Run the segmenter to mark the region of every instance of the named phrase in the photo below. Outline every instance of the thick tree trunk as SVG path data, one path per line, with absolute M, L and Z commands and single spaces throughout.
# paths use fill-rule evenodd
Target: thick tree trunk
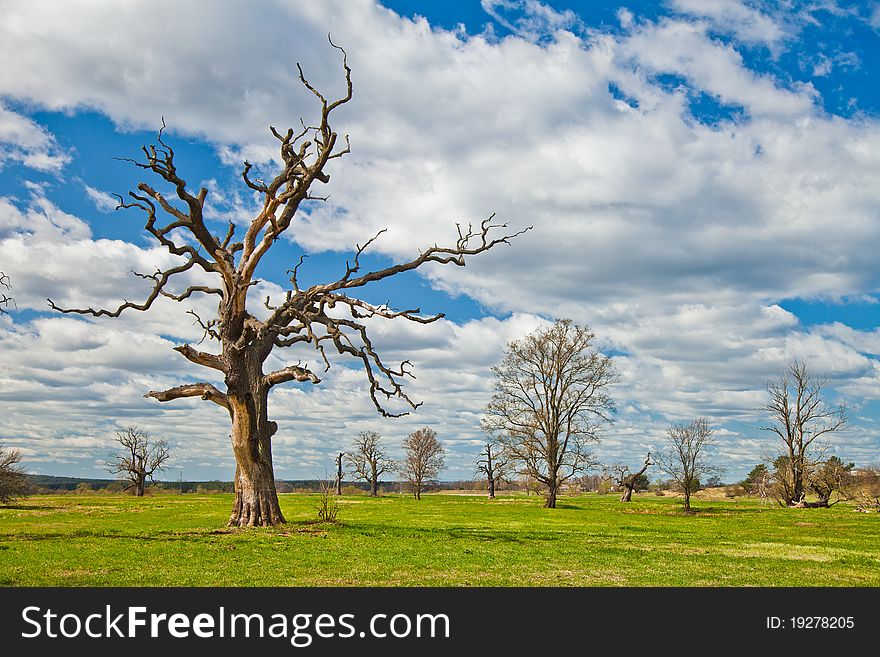
M 557 496 L 558 490 L 558 485 L 555 483 L 549 485 L 547 495 L 544 506 L 546 508 L 556 508 Z
M 378 486 L 377 476 L 370 481 L 370 491 L 369 496 L 373 497 L 377 497 L 378 493 L 377 492 L 377 484 Z
M 495 498 L 495 483 L 494 479 L 490 477 L 488 481 L 489 487 L 489 492 L 488 496 L 491 500 Z
M 633 487 L 625 485 L 623 492 L 620 498 L 620 502 L 630 502 L 632 497 L 633 491 Z
M 285 522 L 279 503 L 276 491 L 271 449 L 271 438 L 277 428 L 276 424 L 267 420 L 268 386 L 258 383 L 259 379 L 254 377 L 249 381 L 255 384 L 243 394 L 236 394 L 230 389 L 229 396 L 232 418 L 232 444 L 236 461 L 235 486 L 235 500 L 228 525 L 244 527 L 277 525 Z
M 791 466 L 790 469 L 792 480 L 792 485 L 791 498 L 789 501 L 789 505 L 793 505 L 801 502 L 805 496 L 805 492 L 803 478 L 803 468 L 798 466 L 796 457 L 790 457 Z

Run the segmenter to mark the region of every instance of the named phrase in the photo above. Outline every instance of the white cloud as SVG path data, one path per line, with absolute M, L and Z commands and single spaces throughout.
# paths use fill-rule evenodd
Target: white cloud
M 494 19 L 501 25 L 520 37 L 533 41 L 550 37 L 560 30 L 579 31 L 584 29 L 584 24 L 575 12 L 571 10 L 558 11 L 538 0 L 481 0 L 481 7 Z
M 672 0 L 671 4 L 672 8 L 682 13 L 708 20 L 714 30 L 735 35 L 737 39 L 745 43 L 765 45 L 772 50 L 777 50 L 786 37 L 786 31 L 777 18 L 769 16 L 739 0 Z
M 99 211 L 106 213 L 112 212 L 116 210 L 120 201 L 110 194 L 97 189 L 88 185 L 84 185 L 84 189 L 88 197 Z
M 0 102 L 0 171 L 6 163 L 17 162 L 34 169 L 42 171 L 58 171 L 71 159 L 68 154 L 60 151 L 53 137 L 43 128 L 28 118 L 9 109 Z

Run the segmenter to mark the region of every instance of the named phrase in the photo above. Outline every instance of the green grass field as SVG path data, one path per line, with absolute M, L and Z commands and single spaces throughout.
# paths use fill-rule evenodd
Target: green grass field
M 231 530 L 224 527 L 232 501 L 231 494 L 136 497 L 101 495 L 36 496 L 0 510 L 0 586 L 24 586 L 568 586 L 880 586 L 880 514 L 861 514 L 842 504 L 829 509 L 782 509 L 753 499 L 696 502 L 694 516 L 681 516 L 676 499 L 644 495 L 625 505 L 612 496 L 588 495 L 562 499 L 557 510 L 542 509 L 537 497 L 511 496 L 491 501 L 479 496 L 427 495 L 419 503 L 409 497 L 342 497 L 338 525 L 313 524 L 318 495 L 282 495 L 282 508 L 289 522 L 282 528 Z

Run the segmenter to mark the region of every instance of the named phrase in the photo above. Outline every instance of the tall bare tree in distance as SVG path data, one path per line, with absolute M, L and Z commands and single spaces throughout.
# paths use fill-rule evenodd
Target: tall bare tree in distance
M 320 379 L 301 358 L 290 357 L 286 366 L 266 373 L 264 363 L 277 348 L 304 347 L 329 370 L 327 348 L 361 363 L 372 402 L 380 415 L 395 417 L 406 413 L 386 409 L 384 404 L 393 399 L 414 410 L 418 406 L 403 389 L 403 379 L 412 375 L 409 360 L 393 366 L 384 362 L 371 341 L 366 321 L 373 318 L 402 319 L 427 325 L 444 315 L 422 316 L 419 308 L 398 310 L 385 305 L 375 305 L 349 294 L 368 285 L 431 263 L 465 266 L 465 257 L 480 254 L 526 231 L 497 234 L 506 224 L 493 224 L 493 215 L 476 226 L 458 227 L 457 240 L 450 246 L 428 246 L 411 260 L 373 271 L 362 271 L 360 256 L 385 230 L 355 248 L 354 256 L 338 279 L 301 288 L 298 277 L 305 255 L 288 271 L 290 286 L 279 300 L 265 299 L 269 315 L 259 320 L 247 305 L 257 282 L 257 269 L 274 244 L 293 227 L 299 209 L 327 199 L 312 192 L 313 183 L 329 183 L 328 164 L 350 152 L 347 135 L 343 147 L 331 124 L 331 115 L 353 97 L 352 78 L 345 51 L 331 42 L 342 54 L 346 93 L 331 101 L 310 83 L 297 64 L 300 82 L 314 97 L 320 110 L 317 123 L 297 131 L 269 129 L 279 143 L 281 168 L 275 177 L 251 178 L 252 163 L 243 163 L 242 182 L 262 200 L 262 207 L 240 237 L 231 221 L 224 235 L 213 233 L 204 216 L 207 188 L 192 192 L 175 161 L 175 154 L 160 129 L 156 144 L 142 147 L 143 159 L 129 161 L 170 186 L 167 194 L 142 181 L 126 200 L 119 196 L 119 208 L 134 208 L 146 214 L 145 229 L 178 260 L 178 264 L 152 273 L 136 274 L 153 286 L 143 303 L 125 301 L 114 309 L 61 308 L 49 299 L 50 306 L 60 312 L 114 318 L 129 310 L 148 311 L 159 296 L 182 302 L 198 294 L 217 298 L 217 316 L 205 319 L 190 310 L 206 337 L 219 343 L 216 352 L 203 351 L 187 344 L 174 347 L 186 360 L 222 374 L 225 391 L 208 382 L 190 383 L 146 394 L 162 403 L 193 396 L 214 403 L 230 414 L 232 447 L 236 462 L 234 502 L 229 526 L 275 525 L 285 521 L 276 494 L 271 441 L 279 426 L 268 415 L 268 392 L 275 386 L 291 382 L 318 384 Z M 172 289 L 172 283 L 188 272 L 199 274 L 213 282 Z
M 343 452 L 339 452 L 335 460 L 336 469 L 335 486 L 335 492 L 337 496 L 342 496 L 342 483 L 344 472 L 344 463 L 345 453 Z
M 427 484 L 436 480 L 445 463 L 445 449 L 437 438 L 436 432 L 428 427 L 424 427 L 411 433 L 403 442 L 404 458 L 399 465 L 399 473 L 407 483 L 412 493 L 417 500 L 421 500 L 421 494 Z
M 615 464 L 608 467 L 611 472 L 617 485 L 621 491 L 620 502 L 631 502 L 632 495 L 641 478 L 650 466 L 654 465 L 649 452 L 641 469 L 637 471 L 632 471 L 628 465 L 622 464 Z
M 594 335 L 588 327 L 575 325 L 571 320 L 563 319 L 546 328 L 539 328 L 522 339 L 508 344 L 502 363 L 491 370 L 495 373 L 494 393 L 485 410 L 481 425 L 483 430 L 495 437 L 522 474 L 541 483 L 546 489 L 545 507 L 555 508 L 558 492 L 566 480 L 598 464 L 590 448 L 599 442 L 598 432 L 600 424 L 611 420 L 614 405 L 607 390 L 616 379 L 612 361 L 593 346 Z
M 352 449 L 345 456 L 354 469 L 356 476 L 366 481 L 369 487 L 369 495 L 373 497 L 378 496 L 378 485 L 381 475 L 391 471 L 395 468 L 395 462 L 388 457 L 384 447 L 381 443 L 381 435 L 374 431 L 363 431 L 358 434 L 354 440 Z
M 477 461 L 477 471 L 484 475 L 487 483 L 488 497 L 494 500 L 496 486 L 501 482 L 506 480 L 508 474 L 509 462 L 504 453 L 503 449 L 499 450 L 498 446 L 491 443 L 486 444 L 483 450 L 480 454 L 481 458 Z
M 762 429 L 776 434 L 780 440 L 783 452 L 775 461 L 775 486 L 779 494 L 781 504 L 789 506 L 803 504 L 811 473 L 822 460 L 828 446 L 826 442 L 836 433 L 845 429 L 848 421 L 846 407 L 842 404 L 832 407 L 828 406 L 821 397 L 827 381 L 815 375 L 805 362 L 797 360 L 789 364 L 785 373 L 777 380 L 768 382 L 765 386 L 770 398 L 762 408 L 770 418 L 770 424 Z
M 135 496 L 140 497 L 144 495 L 147 480 L 152 480 L 155 473 L 164 470 L 165 463 L 171 457 L 167 442 L 163 440 L 154 440 L 145 432 L 136 426 L 132 426 L 123 431 L 117 432 L 116 440 L 123 450 L 111 455 L 106 467 L 111 473 L 120 475 L 130 483 L 125 490 L 131 489 Z
M 690 502 L 692 494 L 698 490 L 701 478 L 707 475 L 719 474 L 724 471 L 723 467 L 712 465 L 708 459 L 708 450 L 714 445 L 713 430 L 705 418 L 696 418 L 690 422 L 673 424 L 667 428 L 668 447 L 655 455 L 656 464 L 680 489 L 683 494 L 683 505 L 685 513 L 692 513 Z

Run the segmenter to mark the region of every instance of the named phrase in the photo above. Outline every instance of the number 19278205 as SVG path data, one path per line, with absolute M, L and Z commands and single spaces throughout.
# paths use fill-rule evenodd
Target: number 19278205
M 768 616 L 766 619 L 766 629 L 851 629 L 855 627 L 855 621 L 853 616 L 794 616 L 785 618 L 774 616 Z

